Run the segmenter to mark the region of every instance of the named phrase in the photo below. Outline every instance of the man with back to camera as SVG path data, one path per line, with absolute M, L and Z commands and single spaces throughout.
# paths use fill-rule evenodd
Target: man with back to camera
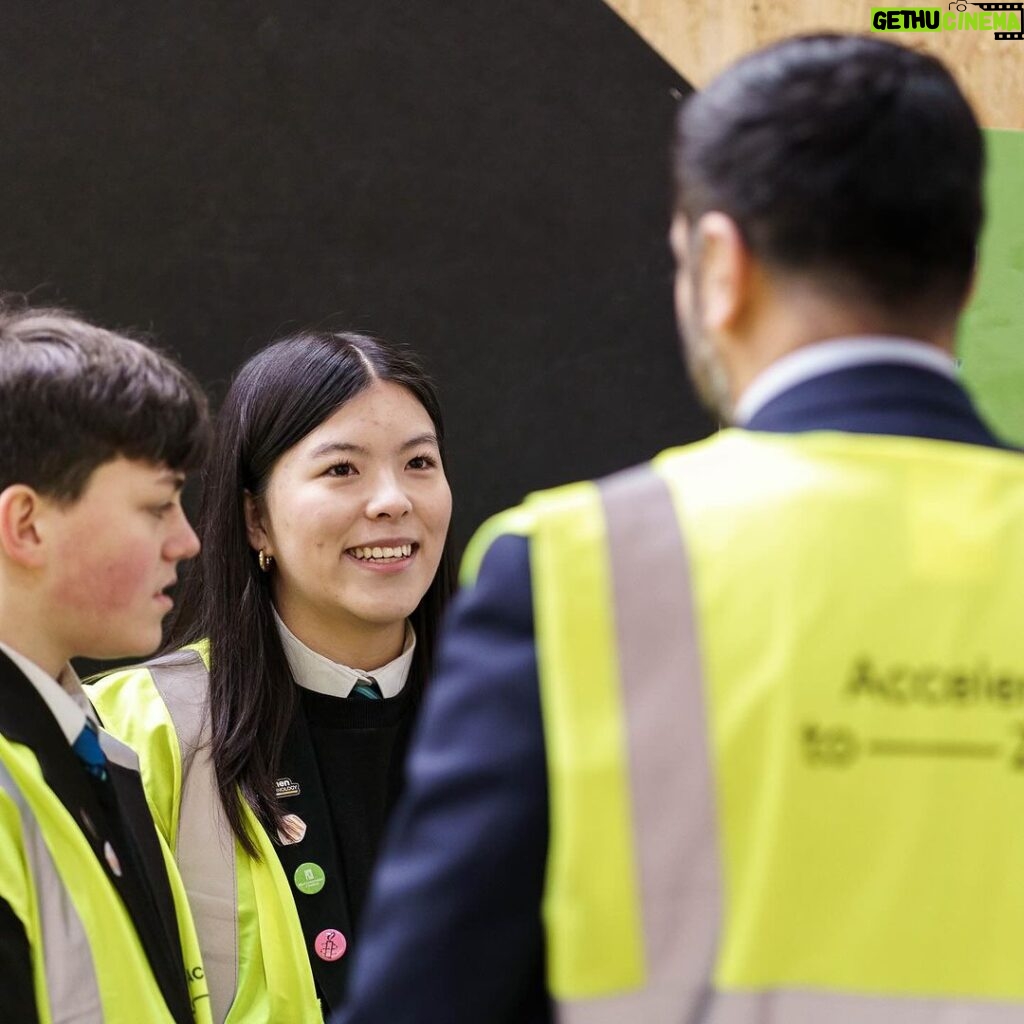
M 411 757 L 409 782 L 370 899 L 343 1024 L 537 1021 L 744 1024 L 1011 1022 L 1023 1011 L 1024 779 L 1016 756 L 1024 710 L 1024 462 L 992 436 L 956 379 L 951 355 L 956 324 L 970 287 L 981 216 L 982 139 L 972 113 L 949 73 L 933 58 L 865 37 L 824 36 L 789 40 L 748 56 L 684 103 L 677 126 L 672 247 L 677 260 L 676 299 L 690 369 L 710 404 L 738 427 L 608 479 L 544 492 L 484 526 L 468 552 L 464 574 L 475 583 L 457 599 Z
M 208 431 L 206 401 L 196 382 L 180 367 L 142 344 L 83 322 L 60 310 L 0 308 L 0 987 L 3 1019 L 18 1023 L 205 1024 L 210 1018 L 198 946 L 180 880 L 150 818 L 133 752 L 99 729 L 69 660 L 73 656 L 104 658 L 147 654 L 158 646 L 178 562 L 196 555 L 199 545 L 179 502 L 185 471 L 201 461 Z

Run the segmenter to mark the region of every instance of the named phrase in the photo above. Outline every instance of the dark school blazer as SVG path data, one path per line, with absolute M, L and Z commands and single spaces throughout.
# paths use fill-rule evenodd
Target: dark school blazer
M 128 911 L 165 1000 L 176 1022 L 192 1024 L 194 1020 L 172 894 L 157 836 L 138 772 L 108 761 L 109 782 L 102 784 L 88 776 L 42 696 L 10 659 L 0 652 L 0 735 L 33 750 L 45 780 L 82 832 Z M 37 1019 L 29 943 L 20 921 L 5 901 L 0 900 L 0 1012 L 6 1020 L 31 1021 Z M 117 851 L 122 873 L 118 878 L 103 853 L 106 841 Z

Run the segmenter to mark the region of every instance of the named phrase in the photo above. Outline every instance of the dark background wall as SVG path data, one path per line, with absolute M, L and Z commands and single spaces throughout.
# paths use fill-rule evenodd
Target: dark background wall
M 0 45 L 0 290 L 27 292 L 34 302 L 65 302 L 105 325 L 150 330 L 220 397 L 232 369 L 257 348 L 288 329 L 325 320 L 409 344 L 423 355 L 441 387 L 450 433 L 450 473 L 457 500 L 455 535 L 460 546 L 484 517 L 538 487 L 604 473 L 710 429 L 684 382 L 671 312 L 667 150 L 674 105 L 690 87 L 599 0 L 360 0 L 113 4 L 106 0 L 8 5 Z

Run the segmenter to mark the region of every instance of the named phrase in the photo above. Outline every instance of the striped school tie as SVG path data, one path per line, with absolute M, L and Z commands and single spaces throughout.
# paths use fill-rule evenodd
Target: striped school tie
M 354 697 L 359 699 L 379 701 L 384 699 L 378 683 L 372 677 L 368 677 L 359 681 L 353 688 L 350 693 L 350 697 Z

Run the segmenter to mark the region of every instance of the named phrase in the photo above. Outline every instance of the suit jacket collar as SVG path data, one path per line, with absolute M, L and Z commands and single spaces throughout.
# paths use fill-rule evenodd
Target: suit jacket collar
M 822 430 L 919 437 L 1001 448 L 1009 447 L 996 436 L 978 414 L 968 395 L 959 382 L 924 367 L 890 363 L 868 363 L 835 370 L 803 381 L 777 395 L 757 411 L 746 424 L 746 429 L 771 432 L 799 432 Z
M 773 362 L 750 383 L 737 402 L 733 417 L 735 425 L 742 427 L 765 405 L 780 394 L 801 383 L 841 369 L 874 364 L 893 364 L 927 369 L 951 379 L 956 379 L 956 364 L 951 355 L 934 344 L 907 337 L 879 335 L 830 338 L 799 347 Z
M 0 652 L 5 654 L 36 689 L 45 701 L 51 713 L 58 722 L 69 744 L 74 744 L 88 718 L 95 724 L 95 717 L 76 673 L 70 663 L 66 664 L 56 679 L 25 655 L 6 644 L 0 642 Z

